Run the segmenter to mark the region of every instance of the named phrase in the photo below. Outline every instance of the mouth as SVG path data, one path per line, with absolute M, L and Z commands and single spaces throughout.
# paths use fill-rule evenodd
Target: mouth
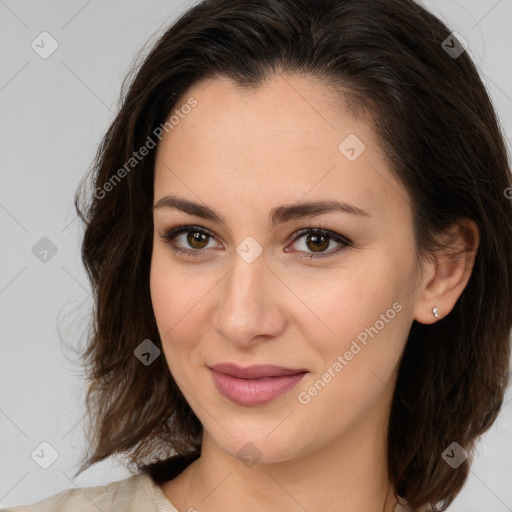
M 270 402 L 296 386 L 308 372 L 306 369 L 294 369 L 271 365 L 259 365 L 243 368 L 230 363 L 223 363 L 209 367 L 218 392 L 237 405 L 248 406 L 257 406 Z

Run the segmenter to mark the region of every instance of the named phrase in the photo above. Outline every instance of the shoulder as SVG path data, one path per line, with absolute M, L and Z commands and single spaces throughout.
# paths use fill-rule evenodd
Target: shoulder
M 69 489 L 54 495 L 44 500 L 31 505 L 12 507 L 1 511 L 5 512 L 46 512 L 56 510 L 60 512 L 96 512 L 100 510 L 104 512 L 114 512 L 120 510 L 127 512 L 144 512 L 157 510 L 152 494 L 153 483 L 147 474 L 141 473 L 129 477 L 123 480 L 110 483 L 104 486 Z

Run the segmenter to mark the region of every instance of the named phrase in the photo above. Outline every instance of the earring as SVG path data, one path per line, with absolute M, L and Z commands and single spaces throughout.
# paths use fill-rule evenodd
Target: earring
M 438 318 L 439 316 L 438 310 L 437 306 L 433 308 L 432 312 L 435 317 Z

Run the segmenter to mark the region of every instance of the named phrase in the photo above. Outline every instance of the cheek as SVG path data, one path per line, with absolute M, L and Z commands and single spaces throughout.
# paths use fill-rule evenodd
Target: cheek
M 181 329 L 180 319 L 186 318 L 187 304 L 188 300 L 187 293 L 182 290 L 185 283 L 180 282 L 179 273 L 173 268 L 168 256 L 162 248 L 155 248 L 153 252 L 150 274 L 150 289 L 152 305 L 165 357 L 171 373 L 175 376 L 176 368 L 176 362 L 181 358 L 179 344 L 169 343 L 170 339 L 179 340 L 184 339 L 174 335 Z
M 152 305 L 159 330 L 164 339 L 171 333 L 187 324 L 188 317 L 192 317 L 200 310 L 195 307 L 208 290 L 208 282 L 201 278 L 200 274 L 191 277 L 191 269 L 186 270 L 170 258 L 168 251 L 172 250 L 165 247 L 155 247 L 153 251 L 150 274 L 150 288 Z
M 309 280 L 304 284 L 296 283 L 295 286 L 301 286 L 301 292 L 297 287 L 297 295 L 307 298 L 306 302 L 309 309 L 307 316 L 312 322 L 308 322 L 309 330 L 317 332 L 313 339 L 317 339 L 320 344 L 335 350 L 341 349 L 360 333 L 377 323 L 380 329 L 384 320 L 386 328 L 395 319 L 397 306 L 393 310 L 393 304 L 403 301 L 405 294 L 401 291 L 404 287 L 405 275 L 381 256 L 372 261 L 368 258 L 353 258 L 361 260 L 341 270 L 336 274 L 331 273 L 319 279 Z
M 355 265 L 345 280 L 331 281 L 331 286 L 323 288 L 322 299 L 318 298 L 312 308 L 328 326 L 322 325 L 322 330 L 314 329 L 313 325 L 303 330 L 305 337 L 319 356 L 314 372 L 299 390 L 298 400 L 307 417 L 319 419 L 305 427 L 313 437 L 315 428 L 321 425 L 327 435 L 335 435 L 342 428 L 348 428 L 350 424 L 372 407 L 387 389 L 392 390 L 394 373 L 404 347 L 410 325 L 403 280 L 404 276 L 397 271 L 392 272 L 381 260 L 382 267 L 375 264 L 372 272 L 358 272 Z M 315 287 L 309 295 L 320 297 L 320 287 Z
M 340 272 L 340 277 L 326 281 L 313 280 L 308 289 L 311 308 L 323 322 L 303 323 L 303 334 L 319 357 L 314 367 L 315 373 L 302 387 L 304 401 L 312 400 L 312 410 L 321 415 L 322 404 L 329 403 L 349 404 L 349 409 L 356 404 L 362 410 L 374 402 L 386 387 L 392 388 L 392 377 L 405 345 L 410 327 L 411 318 L 410 303 L 414 264 L 398 263 L 396 255 L 390 256 L 381 253 L 372 257 L 360 257 L 349 266 L 350 272 Z M 353 414 L 343 406 L 339 406 L 338 413 L 323 420 L 332 425 L 345 421 Z
M 191 275 L 195 270 L 181 266 L 170 258 L 167 247 L 159 247 L 154 249 L 152 258 L 150 274 L 150 290 L 153 309 L 165 357 L 170 370 L 174 377 L 179 381 L 182 369 L 201 365 L 198 349 L 203 335 L 201 331 L 207 323 L 206 319 L 207 313 L 204 308 L 204 298 L 216 283 L 210 272 L 209 276 L 204 272 L 197 271 L 196 275 Z

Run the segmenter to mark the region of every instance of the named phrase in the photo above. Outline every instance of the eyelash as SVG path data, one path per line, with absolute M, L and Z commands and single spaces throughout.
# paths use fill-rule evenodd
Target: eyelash
M 303 229 L 296 231 L 290 242 L 295 242 L 304 235 L 309 234 L 324 236 L 342 245 L 334 250 L 316 254 L 311 252 L 307 257 L 303 255 L 298 257 L 311 260 L 331 256 L 338 253 L 345 248 L 351 246 L 352 242 L 348 239 L 332 231 L 319 228 L 310 228 Z M 192 250 L 188 250 L 180 248 L 173 242 L 173 238 L 180 234 L 190 232 L 203 234 L 213 238 L 215 236 L 208 230 L 199 226 L 191 225 L 174 225 L 167 229 L 164 235 L 159 236 L 165 243 L 169 244 L 172 250 L 177 253 L 184 254 L 188 256 L 201 256 L 203 249 Z

